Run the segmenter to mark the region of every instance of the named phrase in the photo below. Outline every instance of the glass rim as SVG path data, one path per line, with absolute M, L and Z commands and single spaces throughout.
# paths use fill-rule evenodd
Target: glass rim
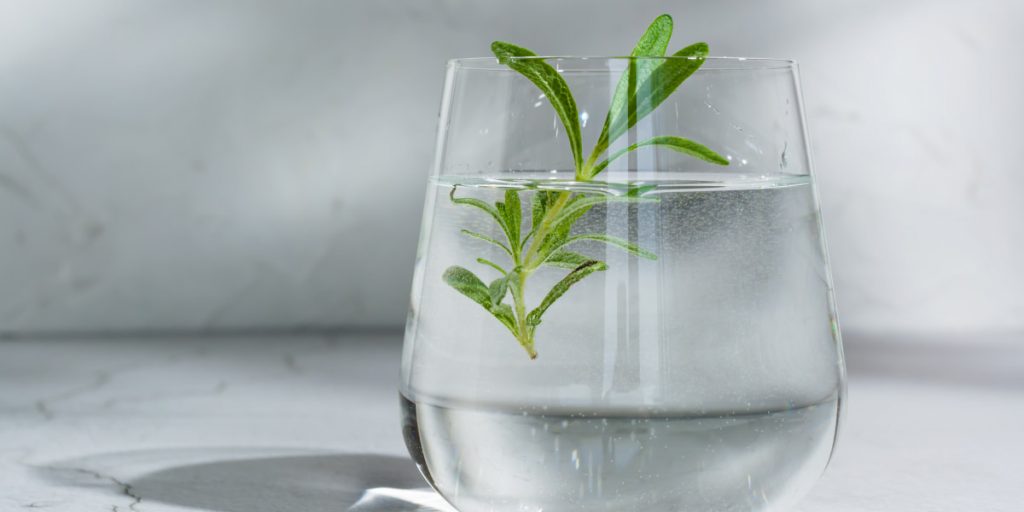
M 799 63 L 794 59 L 763 57 L 715 56 L 705 56 L 701 70 L 756 70 L 795 69 Z M 639 57 L 625 56 L 583 56 L 561 55 L 537 55 L 539 56 L 515 57 L 516 60 L 538 60 L 581 63 L 589 61 L 623 62 L 637 61 L 697 60 L 697 57 L 667 56 L 643 56 Z M 447 61 L 448 66 L 464 69 L 483 70 L 509 70 L 506 66 L 499 63 L 497 57 L 472 57 L 454 58 Z M 626 68 L 623 63 L 622 69 Z

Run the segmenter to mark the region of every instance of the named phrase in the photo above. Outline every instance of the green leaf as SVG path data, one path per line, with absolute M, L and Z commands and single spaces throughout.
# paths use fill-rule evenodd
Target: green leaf
M 538 192 L 530 202 L 530 218 L 529 231 L 523 241 L 523 245 L 540 230 L 548 210 L 558 199 L 559 193 L 549 190 L 539 190 Z
M 570 237 L 565 245 L 584 240 L 589 240 L 600 241 L 622 249 L 634 255 L 652 260 L 657 260 L 657 255 L 623 239 L 608 235 L 602 234 L 584 234 Z
M 492 281 L 488 288 L 490 300 L 493 305 L 500 305 L 507 292 L 509 276 L 512 274 L 508 274 Z
M 591 260 L 591 259 L 581 254 L 569 251 L 560 250 L 562 251 L 556 251 L 546 258 L 543 264 L 561 268 L 574 269 Z
M 678 86 L 702 66 L 708 53 L 708 45 L 700 41 L 677 52 L 653 69 L 648 78 L 638 85 L 635 95 L 635 108 L 627 108 L 627 115 L 611 119 L 606 138 L 599 141 L 591 155 L 598 155 L 604 152 L 610 143 L 622 135 L 638 121 L 649 114 L 675 91 Z M 585 179 L 591 179 L 597 173 L 591 170 Z
M 594 272 L 606 270 L 607 266 L 602 262 L 595 260 L 589 260 L 577 267 L 565 277 L 557 283 L 552 288 L 537 307 L 528 313 L 526 320 L 527 325 L 534 327 L 540 324 L 543 313 L 573 285 Z
M 507 246 L 489 237 L 465 230 L 462 231 L 468 235 L 493 243 L 501 247 L 515 259 L 513 255 L 518 250 L 519 236 L 517 227 L 515 235 L 506 217 L 511 214 L 507 212 L 503 202 L 498 202 L 493 206 L 486 202 L 475 198 L 455 198 L 456 188 L 453 188 L 449 194 L 451 201 L 456 204 L 473 206 L 489 214 L 501 228 L 510 244 Z M 518 218 L 521 216 L 521 212 L 513 214 Z M 518 205 L 518 195 L 516 195 L 516 200 Z
M 557 247 L 563 244 L 568 237 L 574 224 L 592 208 L 593 204 L 587 205 L 585 204 L 578 208 L 572 207 L 577 203 L 586 197 L 582 195 L 574 195 L 566 202 L 556 214 L 554 218 L 549 222 L 549 226 L 546 234 L 540 242 L 538 253 L 541 257 L 539 261 L 543 261 Z
M 631 145 L 614 153 L 605 160 L 593 167 L 592 175 L 596 175 L 602 171 L 614 160 L 629 152 L 645 146 L 663 146 L 707 162 L 725 166 L 729 165 L 729 160 L 703 145 L 688 139 L 674 136 L 657 136 Z
M 472 206 L 477 208 L 487 213 L 500 225 L 507 234 L 507 227 L 505 223 L 503 215 L 492 205 L 484 201 L 473 198 L 455 198 L 456 187 L 453 187 L 449 195 L 452 202 L 456 204 Z
M 658 198 L 639 197 L 630 195 L 622 196 L 609 196 L 599 195 L 597 196 L 577 196 L 563 208 L 561 212 L 551 223 L 553 227 L 543 241 L 538 252 L 541 257 L 540 261 L 544 261 L 550 254 L 569 243 L 569 237 L 572 227 L 585 213 L 598 204 L 607 203 L 638 203 L 659 202 Z
M 629 60 L 626 69 L 621 77 L 613 94 L 612 101 L 594 152 L 591 154 L 590 161 L 594 161 L 607 146 L 609 125 L 618 123 L 620 119 L 626 117 L 628 110 L 635 110 L 636 84 L 646 81 L 655 67 L 663 62 L 658 59 Z M 660 57 L 664 56 L 672 33 L 673 25 L 672 17 L 664 13 L 655 19 L 640 38 L 630 55 L 632 57 Z
M 503 41 L 494 41 L 491 46 L 491 50 L 501 63 L 516 71 L 528 79 L 542 91 L 558 115 L 565 129 L 573 156 L 577 177 L 580 177 L 582 166 L 582 156 L 581 133 L 577 105 L 566 82 L 558 71 L 530 50 Z
M 549 206 L 555 201 L 556 193 L 551 191 L 538 190 L 533 196 L 531 200 L 531 226 L 530 230 L 522 242 L 522 246 L 525 247 L 530 238 L 534 236 L 537 232 L 547 211 Z
M 488 242 L 502 249 L 511 257 L 513 256 L 513 253 L 509 247 L 497 240 L 488 236 L 475 232 L 465 229 L 460 230 L 460 232 L 465 235 Z
M 518 337 L 518 331 L 513 310 L 509 304 L 500 304 L 492 307 L 490 311 L 502 324 L 512 332 L 512 334 Z
M 462 267 L 456 266 L 451 266 L 443 274 L 443 280 L 453 288 L 490 311 L 492 303 L 488 287 L 474 274 L 470 271 Z
M 518 253 L 521 233 L 522 207 L 518 191 L 509 189 L 505 191 L 504 211 L 503 211 L 508 229 L 509 238 L 514 252 Z
M 671 59 L 666 59 L 661 65 L 657 66 L 646 80 L 638 86 L 636 110 L 628 114 L 624 124 L 620 121 L 609 128 L 609 140 L 613 141 L 639 120 L 646 116 L 666 99 L 690 76 L 702 66 L 709 51 L 707 43 L 698 42 L 683 49 L 673 54 Z
M 457 266 L 451 266 L 444 272 L 443 277 L 445 282 L 464 295 L 482 306 L 518 337 L 518 330 L 516 326 L 515 318 L 512 308 L 507 304 L 501 304 L 491 298 L 497 294 L 483 283 L 477 276 L 467 269 Z M 507 279 L 507 276 L 498 280 Z
M 479 263 L 492 267 L 503 275 L 507 273 L 502 267 L 491 261 L 484 258 L 479 257 L 475 260 Z
M 556 192 L 540 190 L 536 192 L 531 201 L 531 230 L 536 231 L 548 208 L 554 200 Z
M 655 18 L 638 41 L 630 55 L 634 57 L 651 56 L 663 56 L 667 49 L 668 44 L 672 34 L 673 26 L 673 21 L 670 15 L 666 14 L 662 14 Z
M 552 222 L 553 231 L 561 228 L 570 227 L 584 214 L 591 208 L 596 205 L 606 203 L 635 202 L 657 202 L 656 198 L 650 198 L 626 196 L 612 196 L 597 195 L 583 197 L 567 205 Z

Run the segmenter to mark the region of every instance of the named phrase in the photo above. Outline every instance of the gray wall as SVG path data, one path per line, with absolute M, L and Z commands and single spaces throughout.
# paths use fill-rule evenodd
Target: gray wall
M 844 325 L 854 330 L 932 331 L 1024 328 L 1024 189 L 1023 96 L 1024 4 L 1018 0 L 708 1 L 521 1 L 504 3 L 444 1 L 60 1 L 0 1 L 0 330 L 9 332 L 401 325 L 404 319 L 423 192 L 431 154 L 445 58 L 486 54 L 491 39 L 508 39 L 550 54 L 622 54 L 654 15 L 669 11 L 677 20 L 675 45 L 706 39 L 716 54 L 799 58 L 816 165 Z

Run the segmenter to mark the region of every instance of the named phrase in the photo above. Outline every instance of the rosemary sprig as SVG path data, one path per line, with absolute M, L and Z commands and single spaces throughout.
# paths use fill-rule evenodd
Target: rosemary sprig
M 460 266 L 449 267 L 442 276 L 446 283 L 487 310 L 512 333 L 531 358 L 536 358 L 535 333 L 545 312 L 576 283 L 593 273 L 607 270 L 606 263 L 570 250 L 569 246 L 584 240 L 604 242 L 639 257 L 654 260 L 656 255 L 628 241 L 604 234 L 571 234 L 573 226 L 596 205 L 614 202 L 643 203 L 657 200 L 643 197 L 646 187 L 633 187 L 623 196 L 539 190 L 534 193 L 530 206 L 530 226 L 524 235 L 522 201 L 517 190 L 505 190 L 504 199 L 493 204 L 478 199 L 456 196 L 456 188 L 451 189 L 450 198 L 455 204 L 474 207 L 487 214 L 501 229 L 504 241 L 463 229 L 463 234 L 499 247 L 511 259 L 508 268 L 480 257 L 476 261 L 498 272 L 499 276 L 487 285 L 471 271 Z M 656 108 L 703 64 L 708 52 L 707 43 L 695 43 L 664 59 L 645 59 L 641 57 L 664 57 L 674 24 L 670 16 L 662 15 L 654 20 L 638 42 L 618 83 L 601 132 L 589 156 L 584 159 L 578 109 L 568 85 L 558 71 L 529 49 L 496 40 L 490 47 L 498 60 L 527 78 L 543 92 L 564 126 L 573 156 L 576 181 L 591 181 L 613 161 L 627 153 L 646 146 L 661 146 L 717 165 L 728 165 L 728 160 L 702 144 L 676 136 L 658 136 L 630 145 L 603 158 L 611 144 Z M 544 265 L 571 270 L 550 289 L 538 305 L 528 311 L 525 301 L 525 291 L 529 277 Z M 505 301 L 511 294 L 511 304 Z

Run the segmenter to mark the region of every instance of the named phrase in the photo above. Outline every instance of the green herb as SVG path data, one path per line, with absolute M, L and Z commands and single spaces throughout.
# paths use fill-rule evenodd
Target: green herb
M 454 187 L 449 197 L 456 204 L 474 207 L 487 214 L 501 229 L 504 241 L 463 229 L 463 234 L 499 247 L 511 259 L 508 268 L 483 258 L 477 258 L 477 262 L 496 271 L 500 276 L 487 284 L 471 271 L 459 266 L 449 267 L 442 276 L 446 283 L 487 310 L 516 337 L 531 358 L 536 358 L 535 332 L 545 312 L 575 284 L 590 274 L 608 269 L 606 263 L 568 249 L 579 241 L 598 241 L 653 261 L 658 256 L 628 241 L 604 234 L 570 234 L 575 223 L 596 205 L 617 202 L 632 203 L 653 202 L 657 199 L 642 197 L 651 186 L 632 186 L 621 196 L 540 190 L 535 192 L 529 206 L 530 220 L 528 231 L 523 227 L 523 205 L 517 190 L 506 190 L 503 200 L 492 204 L 478 199 L 456 197 Z M 649 59 L 643 57 L 664 57 L 673 27 L 671 16 L 661 15 L 654 20 L 637 43 L 616 88 L 599 137 L 589 156 L 584 160 L 578 109 L 568 85 L 558 71 L 530 50 L 505 42 L 495 41 L 490 48 L 500 62 L 527 78 L 542 91 L 559 117 L 565 129 L 574 161 L 576 182 L 591 181 L 615 159 L 645 146 L 662 146 L 714 164 L 728 165 L 728 160 L 702 144 L 676 136 L 658 136 L 630 145 L 603 158 L 611 144 L 656 108 L 704 63 L 709 47 L 704 43 L 693 44 L 664 59 Z M 528 278 L 543 266 L 567 269 L 571 271 L 554 285 L 535 308 L 527 310 L 525 292 Z M 511 304 L 504 301 L 511 294 Z

